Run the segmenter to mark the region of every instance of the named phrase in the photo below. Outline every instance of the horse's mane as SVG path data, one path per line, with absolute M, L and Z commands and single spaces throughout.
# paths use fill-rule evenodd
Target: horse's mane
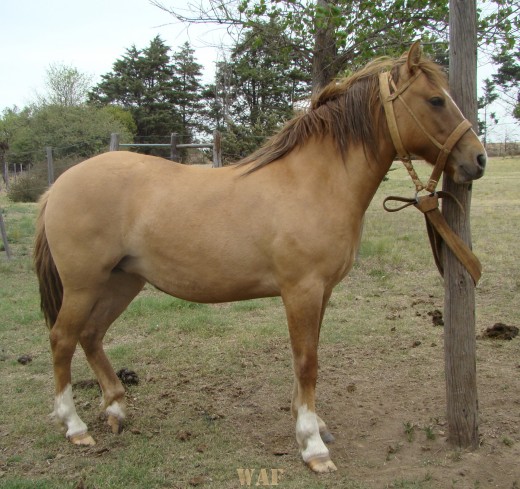
M 395 83 L 399 82 L 400 69 L 407 60 L 406 54 L 399 58 L 382 57 L 374 60 L 350 76 L 333 81 L 315 96 L 311 100 L 310 107 L 287 122 L 283 128 L 254 153 L 238 162 L 238 165 L 252 164 L 247 173 L 253 172 L 285 156 L 293 150 L 301 146 L 312 136 L 320 138 L 331 136 L 344 158 L 352 145 L 362 144 L 366 154 L 374 155 L 378 146 L 378 134 L 381 115 L 383 110 L 379 95 L 379 73 L 390 71 Z M 430 82 L 436 86 L 447 87 L 446 77 L 440 66 L 423 56 L 416 66 L 424 72 Z

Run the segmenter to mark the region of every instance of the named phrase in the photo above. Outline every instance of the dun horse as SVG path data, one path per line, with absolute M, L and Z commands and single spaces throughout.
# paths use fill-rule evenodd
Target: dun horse
M 445 152 L 445 171 L 458 183 L 466 183 L 483 176 L 486 157 L 483 146 L 449 95 L 441 69 L 423 56 L 418 42 L 402 58 L 376 60 L 352 76 L 330 84 L 312 100 L 311 107 L 293 119 L 261 149 L 236 165 L 219 169 L 191 168 L 154 157 L 124 152 L 107 153 L 88 160 L 65 172 L 42 199 L 36 237 L 35 258 L 43 309 L 50 332 L 56 390 L 54 414 L 66 427 L 66 436 L 76 445 L 91 445 L 95 443 L 75 408 L 71 385 L 71 360 L 79 341 L 100 384 L 108 423 L 117 434 L 125 414 L 125 392 L 104 351 L 101 343 L 108 328 L 148 282 L 164 292 L 189 301 L 215 303 L 281 295 L 286 311 L 292 349 L 295 378 L 291 410 L 296 422 L 296 437 L 303 460 L 317 473 L 336 470 L 325 443 L 333 438 L 324 422 L 316 413 L 317 350 L 322 320 L 333 287 L 349 273 L 359 245 L 363 215 L 398 151 L 403 149 L 432 163 Z M 383 94 L 379 85 L 388 83 Z

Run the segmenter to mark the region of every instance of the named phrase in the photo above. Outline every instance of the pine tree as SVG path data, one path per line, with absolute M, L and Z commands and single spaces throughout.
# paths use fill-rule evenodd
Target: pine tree
M 182 128 L 182 119 L 172 106 L 172 101 L 174 97 L 174 69 L 169 56 L 170 49 L 158 35 L 151 41 L 149 46 L 142 50 L 132 46 L 123 57 L 114 63 L 112 72 L 102 76 L 102 82 L 90 93 L 90 100 L 104 105 L 113 104 L 118 105 L 131 111 L 137 126 L 138 140 L 150 142 L 151 138 L 159 136 L 165 136 L 173 132 L 180 132 Z
M 187 41 L 178 52 L 174 53 L 172 57 L 173 67 L 173 88 L 171 102 L 176 113 L 180 119 L 182 129 L 181 133 L 184 137 L 184 142 L 190 142 L 196 133 L 203 131 L 205 127 L 203 121 L 202 111 L 204 107 L 203 98 L 203 87 L 200 80 L 202 65 L 198 64 L 194 57 L 194 51 Z
M 236 160 L 250 153 L 277 130 L 285 121 L 292 117 L 295 103 L 308 96 L 310 84 L 310 65 L 302 64 L 301 58 L 294 56 L 286 32 L 276 19 L 252 23 L 232 50 L 230 61 L 218 63 L 215 84 L 210 92 L 214 98 L 212 108 L 218 127 L 224 134 L 224 158 L 228 160 Z

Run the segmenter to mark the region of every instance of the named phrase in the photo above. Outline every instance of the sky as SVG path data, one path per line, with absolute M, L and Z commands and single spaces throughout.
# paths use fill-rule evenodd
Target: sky
M 37 100 L 37 94 L 45 94 L 46 71 L 51 64 L 65 65 L 77 68 L 79 72 L 91 76 L 94 85 L 101 81 L 101 75 L 111 72 L 114 61 L 123 56 L 128 48 L 134 45 L 139 49 L 145 48 L 156 35 L 160 35 L 167 45 L 175 51 L 188 40 L 195 51 L 196 60 L 203 66 L 203 81 L 207 83 L 213 80 L 215 65 L 222 53 L 215 47 L 229 42 L 225 28 L 208 25 L 195 25 L 188 28 L 178 22 L 169 14 L 152 5 L 149 0 L 0 0 L 0 114 L 6 107 L 23 107 Z M 503 140 L 506 133 L 515 140 L 520 140 L 520 126 L 511 119 L 503 116 L 504 110 L 497 103 L 494 109 L 500 119 L 500 125 L 490 131 L 490 140 Z M 162 0 L 166 6 L 185 10 L 190 0 Z M 491 76 L 492 71 L 488 64 L 482 62 L 479 72 L 480 79 Z M 483 84 L 479 81 L 479 89 Z
M 191 26 L 188 30 L 168 13 L 154 6 L 147 0 L 0 0 L 0 112 L 13 105 L 23 107 L 36 100 L 36 93 L 45 94 L 46 71 L 52 63 L 76 67 L 79 72 L 92 76 L 94 84 L 100 81 L 100 76 L 111 71 L 113 63 L 124 54 L 134 44 L 138 49 L 146 47 L 157 34 L 175 51 L 188 40 L 196 52 L 195 56 L 198 62 L 204 66 L 203 77 L 206 82 L 212 80 L 219 51 L 213 47 L 222 42 L 226 36 L 225 30 L 210 26 Z M 163 0 L 166 6 L 186 7 L 187 0 Z

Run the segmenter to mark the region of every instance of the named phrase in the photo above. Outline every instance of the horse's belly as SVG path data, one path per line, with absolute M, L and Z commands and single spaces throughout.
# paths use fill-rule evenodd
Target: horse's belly
M 194 302 L 212 303 L 251 299 L 255 298 L 276 296 L 280 294 L 279 287 L 271 273 L 259 268 L 241 266 L 208 260 L 199 257 L 199 263 L 186 264 L 176 260 L 165 261 L 153 259 L 129 259 L 124 261 L 121 268 L 130 273 L 134 273 L 141 276 L 151 284 L 169 295 Z

